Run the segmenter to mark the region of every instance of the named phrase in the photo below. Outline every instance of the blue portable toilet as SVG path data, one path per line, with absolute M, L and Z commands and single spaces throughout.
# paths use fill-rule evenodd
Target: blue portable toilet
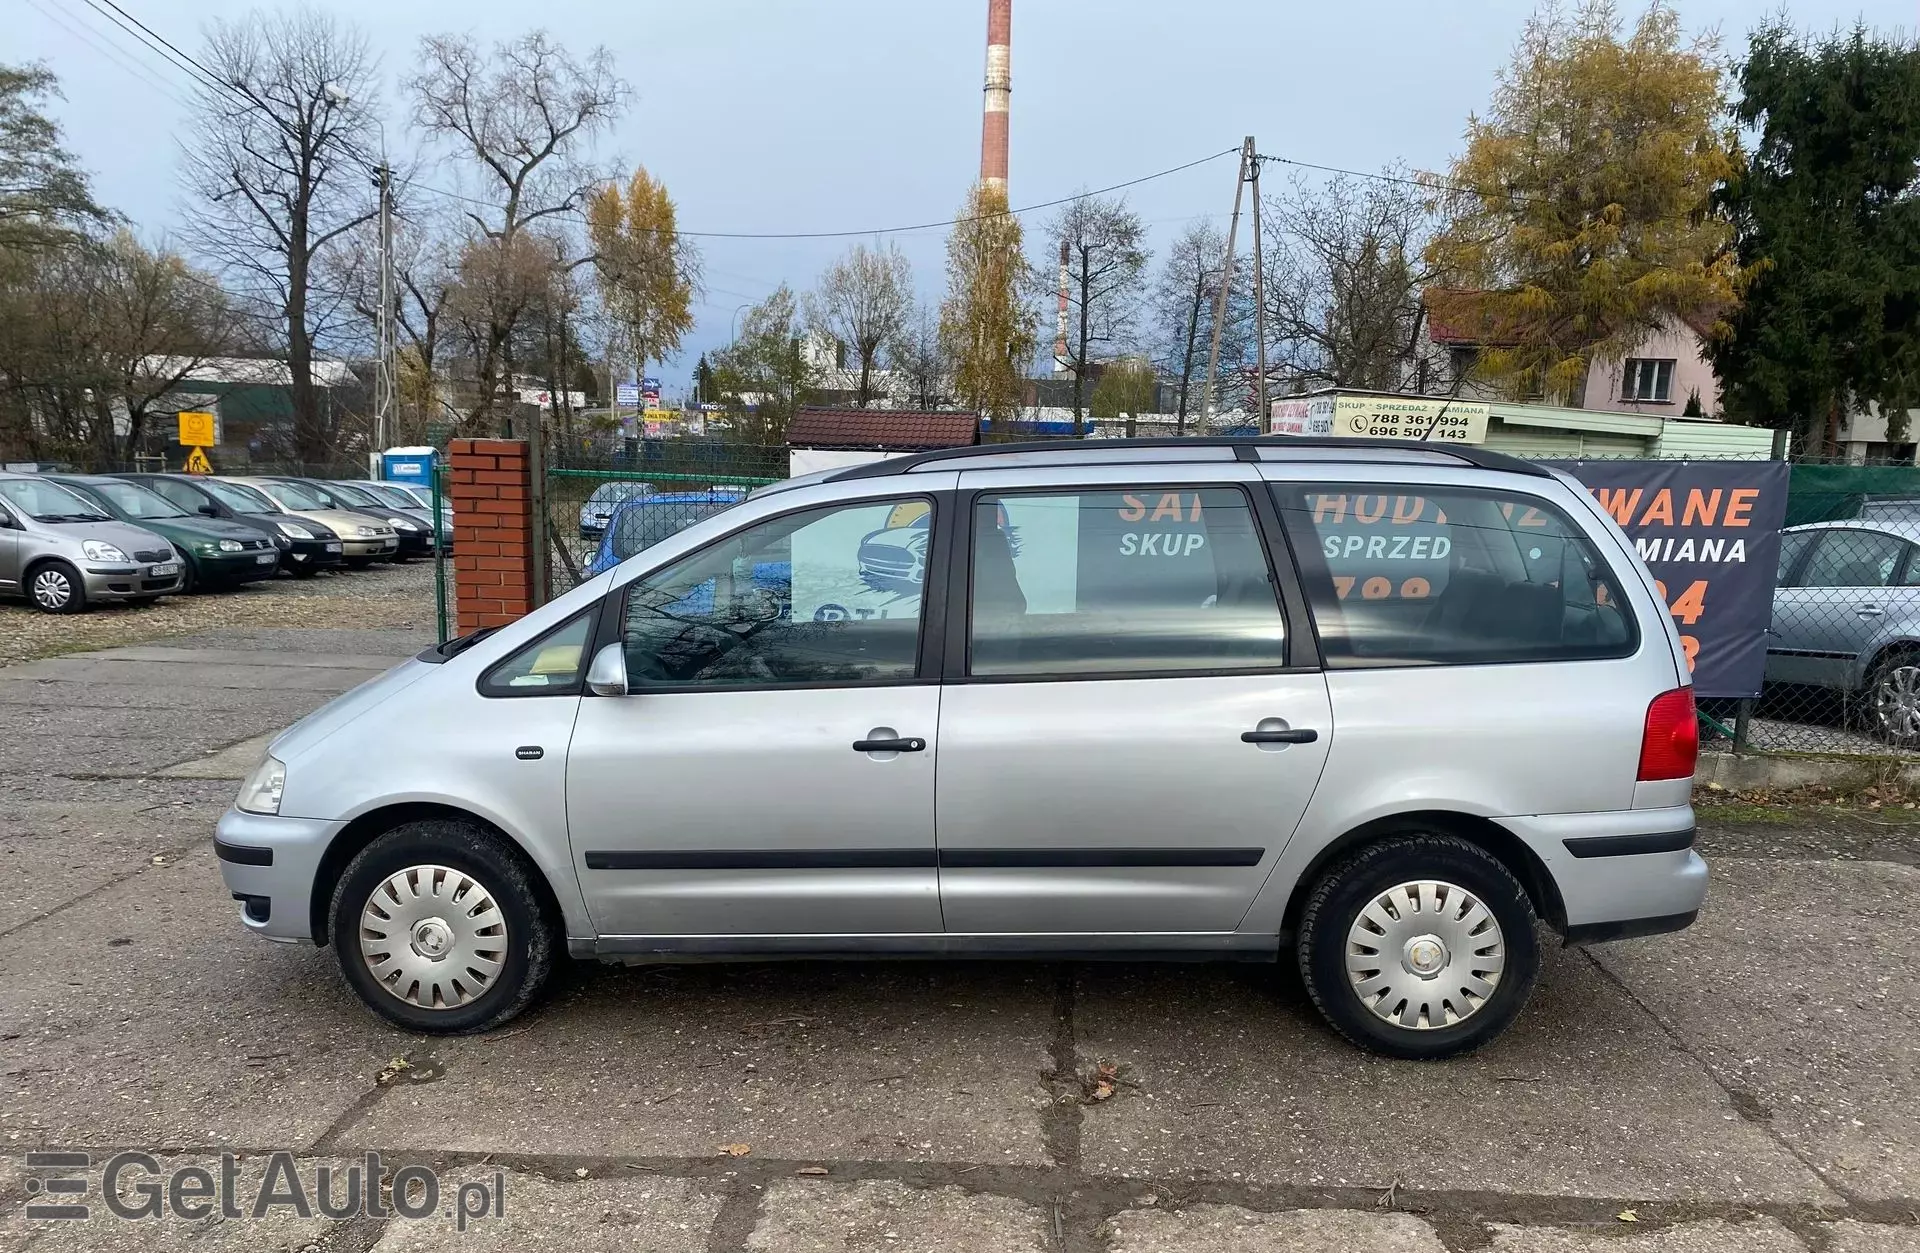
M 431 446 L 390 448 L 384 452 L 382 460 L 383 478 L 431 491 L 434 466 L 438 451 Z

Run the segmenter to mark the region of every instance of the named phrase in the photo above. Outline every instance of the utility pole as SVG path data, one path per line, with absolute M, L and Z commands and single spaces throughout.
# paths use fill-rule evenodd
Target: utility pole
M 1240 160 L 1236 170 L 1234 202 L 1219 287 L 1216 292 L 1210 350 L 1203 391 L 1201 435 L 1211 434 L 1215 405 L 1221 340 L 1232 277 L 1237 231 L 1246 179 L 1248 155 L 1255 149 L 1253 139 L 1250 135 L 1244 141 Z
M 395 323 L 395 305 L 397 286 L 395 279 L 392 170 L 384 159 L 374 172 L 374 181 L 379 193 L 378 209 L 379 297 L 376 331 L 375 432 L 370 477 L 383 478 L 382 456 L 389 443 L 397 404 L 397 341 Z
M 1249 167 L 1249 180 L 1252 191 L 1252 258 L 1253 262 L 1257 361 L 1255 433 L 1265 434 L 1268 421 L 1265 297 L 1261 221 L 1260 173 L 1261 159 L 1258 155 L 1254 137 L 1246 138 L 1243 159 Z

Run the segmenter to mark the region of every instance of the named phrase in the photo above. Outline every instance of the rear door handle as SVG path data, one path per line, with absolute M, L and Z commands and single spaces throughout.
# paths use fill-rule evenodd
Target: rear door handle
M 920 752 L 926 749 L 926 740 L 916 737 L 865 739 L 854 742 L 852 746 L 855 751 L 864 753 L 883 752 Z
M 1253 744 L 1301 744 L 1315 742 L 1318 738 L 1318 731 L 1308 728 L 1297 728 L 1282 730 L 1259 730 L 1243 732 L 1240 737 L 1242 742 Z
M 1883 616 L 1883 611 L 1875 605 L 1870 603 L 1858 605 L 1856 608 L 1857 615 L 1865 617 L 1874 617 Z

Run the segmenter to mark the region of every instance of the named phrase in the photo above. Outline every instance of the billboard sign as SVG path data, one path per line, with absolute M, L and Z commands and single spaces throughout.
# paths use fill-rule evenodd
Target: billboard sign
M 1272 434 L 1400 439 L 1418 441 L 1484 444 L 1490 415 L 1490 405 L 1447 397 L 1424 397 L 1329 394 L 1307 397 L 1291 397 L 1271 403 L 1268 428 Z
M 1705 697 L 1755 697 L 1761 693 L 1790 471 L 1788 463 L 1776 461 L 1636 461 L 1558 462 L 1587 487 L 1601 507 L 1618 522 L 1654 576 L 1678 630 L 1691 665 L 1696 694 Z
M 641 403 L 640 386 L 636 383 L 618 383 L 616 387 L 616 404 L 629 407 L 636 407 Z

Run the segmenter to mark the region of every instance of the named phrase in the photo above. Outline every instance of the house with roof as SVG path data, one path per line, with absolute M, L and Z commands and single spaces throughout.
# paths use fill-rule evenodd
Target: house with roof
M 972 412 L 802 407 L 787 424 L 786 435 L 791 475 L 866 463 L 897 454 L 975 445 L 980 442 L 980 421 Z

